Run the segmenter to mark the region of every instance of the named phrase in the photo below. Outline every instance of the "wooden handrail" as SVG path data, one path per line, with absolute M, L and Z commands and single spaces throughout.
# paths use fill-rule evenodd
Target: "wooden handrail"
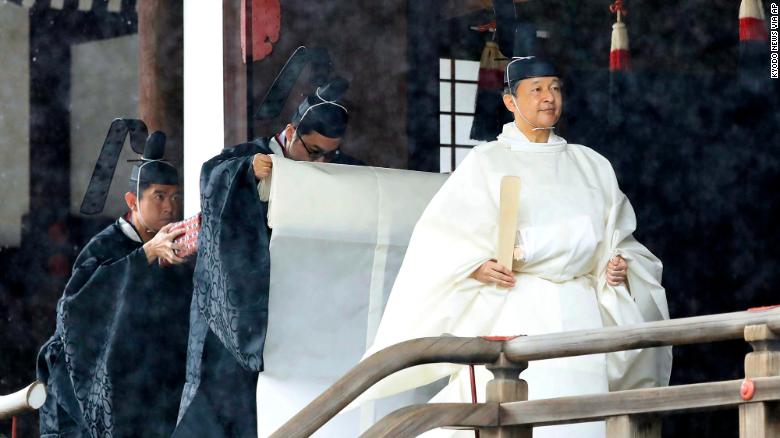
M 499 341 L 490 341 L 478 338 L 436 337 L 415 339 L 397 344 L 376 353 L 354 367 L 344 376 L 271 435 L 272 438 L 304 438 L 312 434 L 351 402 L 375 383 L 397 371 L 417 365 L 444 362 L 464 364 L 475 363 L 490 363 L 496 360 L 500 354 L 503 342 Z
M 740 391 L 743 380 L 735 380 L 621 391 L 609 393 L 556 398 L 507 403 L 502 404 L 500 410 L 500 421 L 502 425 L 528 425 L 539 426 L 594 421 L 622 415 L 649 414 L 666 414 L 734 408 L 741 404 L 765 401 L 780 400 L 780 377 L 762 377 L 751 379 L 755 385 L 755 393 L 749 401 L 741 398 Z
M 624 326 L 611 327 L 573 332 L 565 332 L 514 338 L 506 342 L 503 350 L 508 359 L 515 362 L 574 356 L 661 346 L 690 344 L 739 339 L 743 338 L 744 327 L 749 325 L 766 324 L 773 330 L 780 331 L 780 306 L 764 310 L 746 311 L 682 318 Z
M 381 438 L 414 437 L 433 429 L 440 427 L 465 427 L 470 428 L 499 426 L 499 403 L 466 404 L 462 403 L 432 403 L 415 405 L 403 408 L 393 412 L 375 424 L 360 436 L 360 438 Z
M 733 408 L 745 403 L 780 400 L 780 377 L 754 378 L 755 392 L 751 400 L 744 400 L 739 393 L 743 380 L 727 381 L 621 391 L 604 394 L 594 394 L 517 402 L 497 404 L 479 404 L 473 405 L 461 403 L 425 404 L 406 407 L 389 414 L 361 435 L 361 438 L 379 438 L 405 436 L 414 436 L 439 427 L 487 427 L 524 425 L 530 427 L 604 420 L 610 417 L 639 414 L 665 414 Z
M 0 419 L 6 419 L 21 414 L 36 410 L 42 406 L 46 399 L 46 391 L 45 386 L 42 382 L 36 381 L 26 387 L 10 395 L 0 396 Z
M 373 384 L 393 373 L 416 365 L 445 362 L 464 364 L 486 364 L 494 362 L 502 351 L 511 362 L 519 362 L 661 346 L 742 339 L 744 328 L 749 325 L 765 324 L 772 330 L 780 331 L 780 307 L 652 322 L 634 325 L 521 337 L 503 341 L 491 341 L 481 338 L 467 338 L 447 337 L 415 339 L 394 345 L 376 353 L 360 363 L 271 435 L 272 438 L 306 437 L 312 434 Z

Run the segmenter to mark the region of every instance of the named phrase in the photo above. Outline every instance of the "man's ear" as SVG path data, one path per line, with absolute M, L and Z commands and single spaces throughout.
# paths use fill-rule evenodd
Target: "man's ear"
M 516 108 L 513 100 L 511 95 L 509 94 L 503 94 L 503 102 L 507 110 L 513 113 L 516 111 Z
M 135 194 L 131 192 L 126 192 L 124 196 L 125 201 L 129 210 L 133 211 L 137 211 L 137 198 Z
M 292 124 L 288 123 L 284 130 L 285 134 L 285 141 L 288 142 L 292 142 L 296 127 Z M 285 146 L 287 145 L 283 145 L 281 146 Z

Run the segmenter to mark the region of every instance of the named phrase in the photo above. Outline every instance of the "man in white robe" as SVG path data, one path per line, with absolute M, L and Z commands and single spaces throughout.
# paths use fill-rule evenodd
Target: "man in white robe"
M 552 132 L 562 112 L 563 101 L 560 80 L 551 63 L 532 57 L 515 59 L 507 66 L 504 102 L 516 121 L 505 125 L 497 140 L 475 147 L 431 201 L 416 226 L 372 347 L 365 356 L 404 340 L 428 336 L 533 335 L 638 323 L 669 318 L 665 292 L 661 284 L 662 263 L 632 236 L 637 223 L 631 205 L 621 190 L 609 161 L 590 148 L 568 142 Z M 520 377 L 529 382 L 529 399 L 607 392 L 613 390 L 668 385 L 671 368 L 671 348 L 656 348 L 531 362 Z M 431 402 L 472 402 L 467 367 L 449 364 L 417 366 L 388 377 L 374 386 L 360 400 L 372 399 L 400 392 L 449 376 L 451 381 Z M 501 267 L 495 260 L 498 236 L 500 180 L 509 174 L 521 178 L 517 237 L 514 267 Z M 604 422 L 535 428 L 534 436 L 604 437 Z M 482 367 L 476 367 L 478 401 L 485 402 L 485 384 L 493 377 Z M 435 430 L 424 435 L 472 437 L 472 431 Z

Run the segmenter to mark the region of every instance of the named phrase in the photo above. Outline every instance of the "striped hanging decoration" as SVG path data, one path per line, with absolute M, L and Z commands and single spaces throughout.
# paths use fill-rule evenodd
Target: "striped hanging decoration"
M 617 14 L 616 22 L 613 25 L 610 55 L 610 71 L 627 71 L 630 67 L 630 60 L 629 43 L 626 25 L 622 21 L 622 15 L 626 15 L 627 13 L 622 0 L 616 0 L 610 7 L 610 11 Z
M 764 42 L 768 40 L 768 34 L 765 19 L 765 15 L 762 2 L 761 0 L 742 0 L 740 5 L 739 14 L 739 34 L 741 43 L 749 41 L 759 41 Z
M 4 3 L 12 3 L 27 8 L 48 8 L 56 10 L 88 12 L 101 10 L 112 13 L 120 13 L 130 11 L 135 9 L 135 1 L 130 2 L 121 0 L 3 0 Z
M 490 40 L 486 42 L 481 56 L 478 80 L 477 95 L 475 101 L 475 113 L 470 134 L 471 139 L 487 141 L 493 141 L 501 131 L 503 124 L 507 122 L 507 116 L 512 114 L 505 110 L 502 100 L 504 71 L 509 60 L 500 52 L 498 45 L 495 41 Z
M 768 84 L 769 71 L 768 60 L 768 33 L 763 5 L 761 0 L 742 0 L 739 9 L 739 68 L 738 81 L 743 100 L 751 96 L 759 97 L 766 93 Z

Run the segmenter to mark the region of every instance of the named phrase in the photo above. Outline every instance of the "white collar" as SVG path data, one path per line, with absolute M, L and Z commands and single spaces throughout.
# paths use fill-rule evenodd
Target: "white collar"
M 283 156 L 284 158 L 283 147 L 278 141 L 276 136 L 272 136 L 268 144 L 269 147 L 275 155 Z M 279 136 L 281 141 L 284 142 L 285 140 L 283 131 Z
M 135 227 L 125 220 L 124 217 L 119 217 L 118 221 L 120 229 L 123 233 L 127 237 L 133 241 L 139 243 L 143 243 L 143 242 Z
M 512 151 L 533 152 L 543 152 L 547 153 L 565 151 L 568 142 L 563 138 L 551 132 L 547 142 L 545 143 L 536 143 L 532 142 L 519 130 L 514 121 L 504 125 L 502 132 L 496 139 L 501 143 L 509 147 Z

